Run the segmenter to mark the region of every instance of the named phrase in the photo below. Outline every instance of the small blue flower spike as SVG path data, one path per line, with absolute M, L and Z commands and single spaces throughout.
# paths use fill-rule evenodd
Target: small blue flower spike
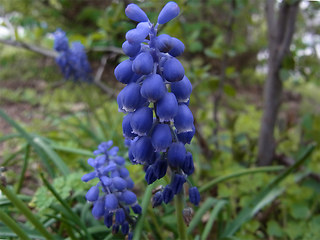
M 135 214 L 140 214 L 142 210 L 140 205 L 138 204 L 136 195 L 131 191 L 134 185 L 132 180 L 129 175 L 129 171 L 125 167 L 125 159 L 117 155 L 118 151 L 118 147 L 112 147 L 112 141 L 110 141 L 101 143 L 98 147 L 98 149 L 93 152 L 96 157 L 88 159 L 88 164 L 94 168 L 93 172 L 86 174 L 82 177 L 82 181 L 87 182 L 97 177 L 99 181 L 96 185 L 91 187 L 86 196 L 86 200 L 93 203 L 92 213 L 94 217 L 98 219 L 104 216 L 104 223 L 108 228 L 112 227 L 113 232 L 118 232 L 120 228 L 122 233 L 126 235 L 133 230 L 136 218 L 130 214 L 130 207 Z
M 65 32 L 59 29 L 54 32 L 54 50 L 58 51 L 60 55 L 56 58 L 56 62 L 65 78 L 66 79 L 71 79 L 75 81 L 81 80 L 82 81 L 91 81 L 91 75 L 92 71 L 89 63 L 87 57 L 84 46 L 79 42 L 74 42 L 71 44 L 71 48 L 69 48 L 69 42 Z
M 154 207 L 169 203 L 176 194 L 185 194 L 185 182 L 189 187 L 193 198 L 189 201 L 195 205 L 199 204 L 200 197 L 194 189 L 188 178 L 195 170 L 192 154 L 186 150 L 186 144 L 190 144 L 195 133 L 194 119 L 189 106 L 190 97 L 192 90 L 192 85 L 190 81 L 185 75 L 185 71 L 181 62 L 176 58 L 184 53 L 185 47 L 180 40 L 167 34 L 157 34 L 159 24 L 165 24 L 179 15 L 180 11 L 179 6 L 174 2 L 170 1 L 163 8 L 160 13 L 156 24 L 152 24 L 143 10 L 134 4 L 129 4 L 124 12 L 128 18 L 137 22 L 137 26 L 126 33 L 126 39 L 122 46 L 123 51 L 129 58 L 120 63 L 114 70 L 115 77 L 121 83 L 126 85 L 119 94 L 117 100 L 120 111 L 126 113 L 122 124 L 124 137 L 129 148 L 129 159 L 134 164 L 140 164 L 144 166 L 146 183 L 150 184 L 162 178 L 167 174 L 171 175 L 170 183 L 163 187 L 153 196 L 152 203 Z M 130 203 L 130 194 L 127 193 L 121 198 Z M 123 185 L 119 183 L 118 189 L 122 189 Z M 91 198 L 96 198 L 93 191 Z M 87 175 L 86 180 L 93 176 Z

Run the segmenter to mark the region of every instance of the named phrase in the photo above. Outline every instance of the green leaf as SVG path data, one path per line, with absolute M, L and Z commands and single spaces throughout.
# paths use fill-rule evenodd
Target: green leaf
M 267 231 L 270 236 L 281 237 L 283 236 L 283 232 L 282 228 L 276 221 L 272 220 L 270 220 L 269 222 L 268 220 L 267 227 Z
M 297 204 L 292 204 L 290 207 L 290 213 L 293 218 L 298 219 L 307 219 L 310 213 L 308 206 L 302 203 L 295 203 Z

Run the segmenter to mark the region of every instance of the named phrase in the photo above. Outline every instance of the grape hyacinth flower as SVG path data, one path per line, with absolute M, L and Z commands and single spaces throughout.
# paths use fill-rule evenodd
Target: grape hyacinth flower
M 62 73 L 66 79 L 71 79 L 75 81 L 79 80 L 86 81 L 91 81 L 91 73 L 92 71 L 89 63 L 87 57 L 84 46 L 79 42 L 72 42 L 70 49 L 68 39 L 65 32 L 58 28 L 54 33 L 54 50 L 58 51 L 60 55 L 56 58 L 56 62 L 60 68 Z
M 140 214 L 142 210 L 140 205 L 138 204 L 136 195 L 130 190 L 135 186 L 129 175 L 129 171 L 125 167 L 125 159 L 117 155 L 118 151 L 118 147 L 111 147 L 114 142 L 111 141 L 101 143 L 98 147 L 98 149 L 93 152 L 96 157 L 88 159 L 88 164 L 94 168 L 94 171 L 84 175 L 82 181 L 87 182 L 97 177 L 99 181 L 96 186 L 92 186 L 86 195 L 86 200 L 93 203 L 92 213 L 94 217 L 98 219 L 104 216 L 104 223 L 108 228 L 112 227 L 113 233 L 116 233 L 121 229 L 122 234 L 129 235 L 129 240 L 132 235 L 133 226 L 135 225 L 135 216 L 130 215 L 130 207 L 135 214 Z
M 134 4 L 129 4 L 125 11 L 127 17 L 138 23 L 135 29 L 129 30 L 126 34 L 126 40 L 122 46 L 123 51 L 130 58 L 120 63 L 115 69 L 114 73 L 117 80 L 126 85 L 119 94 L 117 100 L 120 111 L 126 113 L 123 120 L 123 134 L 126 139 L 131 141 L 129 149 L 129 158 L 133 164 L 144 164 L 145 178 L 148 184 L 164 177 L 168 172 L 171 176 L 171 182 L 155 194 L 152 201 L 154 207 L 171 201 L 176 194 L 184 194 L 184 182 L 190 185 L 189 192 L 191 203 L 198 205 L 200 200 L 199 191 L 186 178 L 194 172 L 194 167 L 192 154 L 186 150 L 185 145 L 190 143 L 195 133 L 194 121 L 192 113 L 189 108 L 189 98 L 192 91 L 192 85 L 186 76 L 183 66 L 176 57 L 180 56 L 185 48 L 184 44 L 178 39 L 165 34 L 157 35 L 158 25 L 166 23 L 179 15 L 179 6 L 174 2 L 168 2 L 160 12 L 157 24 L 152 24 L 143 10 Z

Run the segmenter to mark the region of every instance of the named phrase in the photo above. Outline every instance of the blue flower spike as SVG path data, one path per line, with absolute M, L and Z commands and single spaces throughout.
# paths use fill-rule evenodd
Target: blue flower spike
M 121 228 L 121 232 L 125 235 L 132 231 L 136 221 L 136 217 L 130 214 L 130 207 L 135 214 L 140 214 L 142 210 L 137 201 L 137 196 L 129 189 L 132 189 L 134 184 L 129 175 L 129 171 L 125 167 L 125 159 L 117 155 L 118 151 L 118 147 L 112 147 L 112 141 L 104 142 L 99 145 L 97 150 L 94 151 L 95 158 L 88 159 L 88 164 L 95 169 L 92 173 L 86 174 L 82 177 L 82 181 L 87 182 L 95 178 L 99 180 L 98 184 L 91 187 L 86 196 L 86 200 L 93 203 L 92 214 L 97 219 L 104 217 L 104 225 L 109 228 L 112 227 L 112 232 L 117 233 Z
M 192 113 L 189 107 L 190 97 L 192 90 L 192 85 L 190 81 L 185 75 L 183 64 L 177 58 L 185 51 L 185 45 L 178 39 L 167 34 L 157 35 L 159 24 L 165 24 L 179 15 L 180 11 L 179 6 L 174 2 L 170 1 L 163 8 L 160 13 L 156 24 L 151 23 L 144 11 L 134 4 L 129 4 L 124 12 L 132 20 L 138 22 L 137 26 L 126 33 L 126 40 L 122 46 L 124 52 L 129 58 L 118 65 L 114 71 L 116 79 L 127 86 L 119 93 L 117 100 L 120 111 L 126 114 L 122 124 L 124 137 L 129 149 L 128 153 L 129 159 L 133 164 L 142 164 L 145 172 L 145 180 L 149 185 L 169 174 L 172 181 L 155 193 L 152 199 L 153 208 L 163 203 L 168 204 L 178 194 L 186 195 L 188 185 L 193 195 L 190 202 L 196 205 L 199 204 L 200 198 L 196 193 L 188 178 L 195 170 L 192 154 L 186 148 L 186 144 L 190 144 L 195 133 L 194 120 Z M 134 204 L 135 198 L 131 197 L 131 192 L 123 192 L 121 199 L 127 204 Z M 126 184 L 117 182 L 117 189 L 122 190 Z M 87 175 L 85 179 L 89 179 L 93 176 Z M 127 189 L 131 180 L 127 180 Z

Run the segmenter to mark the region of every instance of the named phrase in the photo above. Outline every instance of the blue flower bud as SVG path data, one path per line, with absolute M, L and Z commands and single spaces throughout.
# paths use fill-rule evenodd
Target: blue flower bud
M 154 165 L 155 173 L 158 179 L 160 179 L 166 175 L 168 165 L 166 160 L 160 159 L 156 161 Z
M 111 212 L 106 211 L 105 215 L 104 216 L 104 223 L 106 227 L 110 228 L 113 224 L 113 213 Z
M 174 124 L 177 130 L 177 133 L 186 132 L 192 132 L 193 130 L 194 124 L 193 126 L 194 119 L 192 113 L 188 107 L 184 104 L 180 104 L 178 107 L 178 112 L 176 116 L 174 118 Z
M 152 165 L 148 167 L 146 171 L 145 177 L 145 181 L 146 180 L 148 184 L 152 184 L 153 182 L 157 180 L 157 175 L 155 174 L 155 170 L 153 166 Z
M 156 39 L 156 47 L 160 50 L 158 51 L 164 52 L 165 52 L 165 53 L 170 51 L 171 50 L 173 46 L 172 37 L 166 34 L 163 34 L 159 35 Z
M 115 217 L 115 222 L 118 224 L 122 224 L 124 222 L 125 218 L 126 218 L 125 213 L 123 209 L 124 208 L 120 208 L 116 210 Z
M 127 189 L 132 189 L 134 187 L 134 183 L 132 179 L 129 177 L 128 177 L 125 179 L 127 183 Z
M 102 174 L 105 175 L 109 172 L 112 171 L 114 171 L 117 167 L 117 165 L 115 163 L 111 162 L 107 165 L 107 166 L 102 169 Z
M 130 57 L 135 57 L 139 52 L 141 48 L 141 44 L 137 43 L 139 44 L 131 44 L 127 41 L 126 41 L 122 44 L 122 48 L 125 54 Z
M 128 59 L 123 61 L 119 64 L 118 64 L 114 71 L 114 74 L 117 80 L 122 83 L 127 84 L 129 83 L 134 73 L 132 70 L 132 61 Z
M 197 188 L 198 187 L 193 187 L 189 189 L 189 196 L 190 202 L 197 206 L 199 204 L 200 200 L 200 194 Z
M 131 207 L 134 213 L 139 214 L 141 214 L 142 210 L 141 206 L 137 203 L 138 204 L 135 204 L 132 206 Z
M 144 23 L 139 23 L 136 28 L 131 30 L 126 33 L 126 37 L 127 41 L 131 44 L 139 44 L 143 42 L 148 35 L 150 31 L 150 29 L 148 23 L 142 22 Z
M 166 80 L 170 82 L 176 82 L 182 80 L 184 76 L 185 72 L 183 67 L 179 60 L 178 60 L 175 58 L 171 58 L 164 62 L 163 67 L 163 75 Z
M 114 224 L 112 227 L 112 234 L 114 234 L 114 235 L 118 233 L 119 231 L 119 225 L 118 224 Z
M 93 186 L 93 188 L 92 186 L 88 192 L 87 191 L 86 197 L 87 201 L 92 201 L 90 202 L 97 201 L 99 197 L 99 190 L 98 186 Z
M 123 190 L 127 187 L 127 183 L 126 182 L 123 178 L 119 177 L 115 177 L 112 179 L 113 185 L 118 191 L 122 191 Z
M 124 201 L 127 205 L 131 205 L 135 203 L 137 200 L 137 199 L 136 195 L 132 192 L 128 190 L 127 190 L 123 192 L 121 196 L 122 201 Z
M 115 170 L 111 172 L 110 176 L 111 178 L 120 177 L 120 175 L 119 171 Z
M 121 226 L 121 230 L 122 234 L 127 235 L 129 231 L 129 225 L 127 221 L 125 221 Z
M 128 236 L 128 240 L 133 240 L 133 235 L 134 235 L 132 231 L 130 232 L 129 232 Z
M 91 173 L 86 174 L 80 179 L 84 182 L 87 182 L 95 178 L 96 177 L 96 173 L 95 172 L 91 172 Z
M 135 4 L 132 3 L 126 6 L 125 13 L 128 18 L 137 22 L 148 22 L 149 20 L 145 12 L 139 7 Z
M 123 167 L 119 169 L 120 176 L 123 178 L 127 178 L 129 175 L 129 171 L 124 167 Z
M 163 195 L 161 191 L 159 191 L 155 193 L 152 199 L 152 206 L 153 208 L 162 204 L 163 200 Z
M 173 93 L 167 92 L 156 104 L 156 113 L 159 118 L 160 122 L 168 121 L 172 121 L 173 119 L 176 115 L 178 111 L 178 104 L 175 96 Z
M 163 200 L 165 204 L 166 202 L 166 204 L 170 202 L 173 198 L 174 197 L 174 193 L 170 185 L 167 185 L 163 191 Z
M 185 75 L 183 78 L 183 79 L 177 82 L 175 82 L 171 83 L 171 92 L 174 93 L 179 103 L 180 102 L 187 102 L 189 99 L 190 95 L 192 91 L 192 86 L 189 80 Z
M 92 215 L 97 219 L 98 219 L 103 216 L 105 211 L 104 209 L 104 205 L 103 198 L 98 199 L 96 202 L 94 202 L 92 210 Z
M 117 209 L 118 207 L 118 201 L 117 197 L 113 194 L 108 194 L 107 196 L 106 194 L 105 201 L 105 206 L 106 210 L 111 211 L 113 211 Z
M 182 166 L 184 162 L 186 154 L 186 151 L 184 146 L 183 143 L 179 142 L 175 142 L 174 144 L 173 142 L 169 148 L 168 153 L 168 160 L 169 164 L 175 167 Z
M 192 129 L 192 131 L 179 133 L 177 134 L 178 140 L 184 143 L 185 144 L 190 144 L 191 141 L 195 133 L 195 128 L 193 124 Z
M 65 32 L 60 29 L 58 29 L 53 33 L 54 35 L 54 50 L 59 51 L 66 51 L 70 48 L 69 47 L 68 39 Z
M 143 163 L 147 161 L 148 161 L 148 159 L 152 157 L 154 152 L 154 148 L 153 148 L 150 137 L 140 137 L 138 141 L 132 146 L 133 148 L 133 152 L 134 160 L 138 163 Z
M 134 112 L 130 120 L 130 122 L 133 132 L 134 133 L 140 136 L 145 136 L 150 130 L 152 126 L 153 122 L 153 113 L 151 109 L 147 107 L 143 107 L 141 108 L 140 108 Z
M 143 84 L 141 88 L 141 95 L 146 98 L 151 102 L 155 102 L 159 100 L 164 96 L 167 91 L 165 84 L 161 76 L 157 74 L 153 74 L 149 76 L 143 81 Z
M 133 132 L 130 122 L 132 115 L 132 113 L 130 113 L 125 116 L 124 116 L 122 124 L 123 134 L 124 137 L 132 139 L 138 135 L 134 133 Z
M 183 187 L 183 185 L 186 181 L 185 177 L 184 176 L 179 174 L 175 174 L 171 183 L 172 191 L 173 189 L 174 194 L 179 194 Z
M 158 17 L 158 23 L 160 24 L 164 24 L 168 22 L 179 15 L 180 10 L 178 6 L 175 2 L 168 2 L 163 8 L 160 13 Z
M 194 166 L 192 154 L 189 152 L 187 152 L 183 165 L 181 167 L 184 173 L 188 175 L 191 175 L 194 171 Z
M 170 55 L 174 57 L 180 56 L 184 51 L 185 47 L 184 45 L 179 39 L 172 37 L 172 46 L 173 46 L 172 48 L 169 52 Z
M 170 128 L 168 124 L 157 124 L 154 128 L 151 137 L 152 144 L 156 152 L 165 152 L 167 148 L 171 145 L 172 141 L 172 136 Z
M 118 165 L 122 165 L 125 164 L 125 159 L 123 157 L 119 156 L 116 156 L 111 159 Z
M 157 152 L 154 152 L 151 158 L 150 158 L 145 162 L 149 165 L 152 165 L 154 162 L 155 164 L 155 162 L 160 156 L 161 155 Z
M 133 60 L 132 69 L 135 73 L 145 75 L 149 74 L 153 71 L 153 67 L 154 63 L 153 59 L 150 53 L 148 52 L 142 52 Z
M 100 179 L 104 186 L 110 186 L 112 184 L 112 180 L 108 177 L 106 176 L 102 176 Z
M 128 112 L 132 112 L 136 110 L 139 106 L 141 104 L 140 85 L 136 83 L 131 83 L 129 84 L 119 93 L 123 92 L 122 97 L 122 101 L 123 109 Z

